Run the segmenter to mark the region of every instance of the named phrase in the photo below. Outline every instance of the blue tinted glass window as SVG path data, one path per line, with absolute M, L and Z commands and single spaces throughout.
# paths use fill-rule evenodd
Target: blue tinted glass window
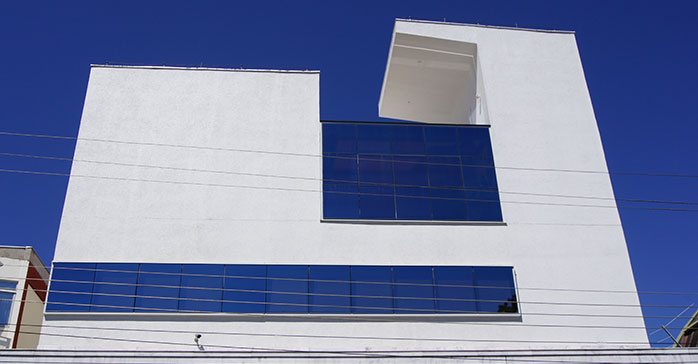
M 13 281 L 0 281 L 0 289 L 7 289 L 14 290 L 16 289 L 16 285 L 17 283 Z
M 136 287 L 138 272 L 138 264 L 112 263 L 96 263 L 95 280 L 91 305 L 91 311 L 102 312 L 131 312 L 134 310 Z
M 359 201 L 358 184 L 336 183 L 325 182 L 323 185 L 324 187 L 323 194 L 324 218 L 330 219 L 333 218 L 359 218 Z
M 516 294 L 514 289 L 513 272 L 511 267 L 474 267 L 475 284 L 478 286 L 476 293 L 478 300 L 478 311 L 487 313 L 502 312 L 518 312 L 518 308 L 516 302 Z
M 0 326 L 6 325 L 9 323 L 9 319 L 14 296 L 14 294 L 9 292 L 0 292 Z
M 473 273 L 473 267 L 434 267 L 434 276 L 436 292 L 437 310 L 440 313 L 476 313 L 477 309 Z
M 50 286 L 50 290 L 48 300 L 47 311 L 89 311 L 89 306 L 91 302 L 91 297 L 95 272 L 95 263 L 54 263 Z
M 138 285 L 136 291 L 136 312 L 173 312 L 177 311 L 179 294 L 181 282 L 181 265 L 177 264 L 140 264 L 138 279 Z
M 403 220 L 432 220 L 432 215 L 429 188 L 411 187 L 396 187 L 396 202 L 397 218 Z
M 392 137 L 392 152 L 396 155 L 406 155 L 423 156 L 425 153 L 424 130 L 423 126 L 411 125 L 391 125 Z
M 465 191 L 458 189 L 431 188 L 430 190 L 432 210 L 434 220 L 467 220 L 467 208 Z
M 395 156 L 393 159 L 395 184 L 399 186 L 429 186 L 428 173 L 428 166 L 426 157 L 422 156 Z
M 343 154 L 325 154 L 323 158 L 323 175 L 325 181 L 335 183 L 340 182 L 344 183 L 349 182 L 354 182 L 358 181 L 357 159 L 356 155 Z
M 466 191 L 468 211 L 468 220 L 473 221 L 502 221 L 502 216 L 498 193 L 496 189 L 489 190 L 481 189 L 480 190 Z
M 183 264 L 182 269 L 181 288 L 180 292 L 179 311 L 190 312 L 221 312 L 223 292 L 223 283 L 224 265 L 190 264 Z
M 359 313 L 388 314 L 393 314 L 392 271 L 390 267 L 384 266 L 352 266 L 351 271 L 352 313 Z
M 430 126 L 425 128 L 426 151 L 428 155 L 437 156 L 444 156 L 451 155 L 455 156 L 460 154 L 458 142 L 458 131 L 456 127 Z
M 360 212 L 359 216 L 363 219 L 395 219 L 395 200 L 394 191 L 392 186 L 370 185 L 362 184 L 360 187 L 360 199 L 359 208 Z
M 492 152 L 488 128 L 459 128 L 458 132 L 460 151 L 461 156 L 479 156 L 492 157 Z
M 351 312 L 350 270 L 349 266 L 309 266 L 309 312 L 314 313 L 347 313 Z
M 266 266 L 262 265 L 226 265 L 225 270 L 223 304 L 222 308 L 223 312 L 246 313 L 265 313 Z
M 406 313 L 429 314 L 434 313 L 435 309 L 434 292 L 432 272 L 432 268 L 423 266 L 402 266 L 393 268 L 394 279 L 395 313 Z
M 267 281 L 267 301 L 266 312 L 271 313 L 308 313 L 308 266 L 270 265 L 267 269 L 268 280 Z
M 460 157 L 428 157 L 429 165 L 429 180 L 430 186 L 437 187 L 463 187 L 463 181 L 460 161 Z
M 391 127 L 388 125 L 381 125 L 359 124 L 357 127 L 357 145 L 358 153 L 371 154 L 391 154 Z
M 393 175 L 392 158 L 388 156 L 388 157 L 373 155 L 360 155 L 358 160 L 359 172 L 359 181 L 363 183 L 367 182 L 371 183 L 392 184 L 393 182 Z
M 323 142 L 323 153 L 357 153 L 356 138 L 356 126 L 352 124 L 328 123 L 322 124 Z
M 462 169 L 465 187 L 472 188 L 478 188 L 482 187 L 489 188 L 496 188 L 497 186 L 495 170 L 492 158 L 463 158 L 463 169 Z

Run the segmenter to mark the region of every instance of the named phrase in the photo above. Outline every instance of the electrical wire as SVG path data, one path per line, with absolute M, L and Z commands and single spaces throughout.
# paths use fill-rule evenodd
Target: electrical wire
M 318 158 L 327 156 L 308 153 L 297 153 L 249 149 L 199 146 L 164 143 L 149 142 L 127 141 L 93 138 L 74 137 L 58 136 L 41 134 L 19 133 L 14 132 L 0 131 L 0 135 L 27 137 L 57 139 L 98 142 L 137 145 L 166 147 L 235 152 L 252 153 L 293 156 Z M 471 167 L 485 167 L 502 169 L 554 172 L 579 173 L 596 174 L 612 174 L 625 175 L 648 176 L 690 178 L 698 178 L 698 175 L 689 174 L 663 173 L 665 174 L 638 172 L 619 172 L 565 169 L 541 168 L 490 166 L 482 166 L 474 165 Z M 438 164 L 442 165 L 463 166 L 460 164 Z M 375 161 L 385 162 L 385 160 L 377 159 Z M 413 162 L 417 164 L 423 164 L 420 162 Z M 471 156 L 474 157 L 483 157 L 481 156 Z
M 66 161 L 107 165 L 147 168 L 182 171 L 247 176 L 296 180 L 319 181 L 337 183 L 358 183 L 357 181 L 298 176 L 290 176 L 270 174 L 229 171 L 205 169 L 176 167 L 156 165 L 127 163 L 65 158 L 57 157 L 10 153 L 4 153 L 0 152 L 0 155 L 5 156 Z M 532 196 L 564 198 L 585 199 L 607 201 L 619 201 L 637 203 L 671 204 L 694 205 L 698 206 L 698 202 L 657 200 L 643 199 L 620 198 L 558 194 L 536 193 L 513 191 L 509 191 L 495 190 L 501 194 L 506 194 Z M 481 192 L 494 192 L 492 188 L 488 189 L 482 188 L 463 188 L 401 184 L 373 182 L 364 184 L 372 186 L 404 187 L 431 190 L 470 191 Z

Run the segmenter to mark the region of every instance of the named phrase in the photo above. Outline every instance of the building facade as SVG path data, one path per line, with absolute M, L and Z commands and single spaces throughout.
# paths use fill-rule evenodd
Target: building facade
M 49 275 L 48 271 L 32 247 L 0 246 L 0 348 L 9 349 L 37 349 L 42 322 Z
M 574 34 L 567 33 L 400 20 L 395 25 L 379 106 L 379 115 L 396 122 L 340 122 L 319 120 L 319 72 L 161 67 L 92 66 L 59 235 L 40 346 L 44 349 L 89 348 L 175 350 L 209 349 L 346 350 L 438 350 L 649 346 L 626 245 Z

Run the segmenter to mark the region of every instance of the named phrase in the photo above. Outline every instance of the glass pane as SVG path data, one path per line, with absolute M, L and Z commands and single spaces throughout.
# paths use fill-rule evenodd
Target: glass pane
M 188 264 L 182 265 L 182 285 L 180 293 L 179 311 L 184 312 L 221 312 L 223 292 L 223 283 L 224 265 Z
M 47 306 L 47 311 L 89 311 L 89 308 L 95 274 L 95 263 L 54 263 Z
M 459 128 L 458 132 L 460 147 L 460 154 L 463 156 L 478 156 L 491 157 L 492 153 L 489 132 L 489 128 L 471 127 L 469 128 Z
M 356 182 L 358 177 L 358 172 L 357 159 L 356 155 L 346 154 L 327 154 L 323 156 L 323 177 L 326 182 Z
M 387 184 L 393 184 L 393 180 L 392 160 L 390 156 L 385 157 L 377 155 L 359 155 L 359 182 L 369 182 Z
M 357 143 L 358 153 L 377 154 L 391 154 L 391 129 L 389 125 L 377 125 L 357 124 Z
M 359 217 L 359 203 L 358 184 L 335 183 L 325 182 L 323 185 L 323 210 L 324 218 L 329 219 L 335 218 L 339 219 L 344 218 L 351 218 L 355 219 Z
M 0 281 L 0 289 L 6 289 L 15 290 L 17 282 L 11 281 Z
M 434 267 L 434 277 L 436 286 L 437 310 L 440 313 L 476 313 L 477 309 L 472 267 Z
M 391 268 L 386 266 L 352 266 L 351 271 L 352 313 L 359 313 L 388 314 L 393 314 L 392 274 Z
M 181 265 L 177 264 L 140 264 L 136 294 L 136 312 L 173 312 L 177 311 L 179 294 L 181 281 Z
M 405 220 L 432 220 L 431 209 L 430 196 L 428 188 L 412 187 L 396 187 L 396 198 L 397 218 Z
M 267 287 L 268 292 L 266 298 L 267 303 L 266 310 L 267 313 L 308 313 L 308 266 L 278 265 L 270 265 L 267 269 L 268 274 Z
M 501 205 L 500 205 L 498 191 L 495 189 L 489 191 L 482 189 L 484 190 L 470 191 L 466 191 L 468 214 L 468 220 L 473 221 L 502 221 Z
M 425 155 L 424 131 L 422 126 L 414 125 L 391 125 L 392 133 L 392 152 L 397 155 L 412 155 L 421 156 Z
M 6 325 L 9 323 L 9 319 L 11 311 L 11 306 L 12 308 L 14 294 L 7 292 L 0 292 L 0 326 Z
M 309 273 L 309 311 L 312 313 L 350 313 L 351 309 L 350 286 L 350 270 L 349 266 L 309 266 Z M 326 282 L 328 281 L 337 281 L 335 282 Z
M 395 309 L 395 313 L 404 314 L 408 313 L 419 314 L 431 314 L 435 312 L 434 290 L 432 272 L 432 267 L 416 266 L 402 266 L 393 268 L 394 275 Z
M 393 188 L 392 186 L 387 186 L 365 185 L 361 184 L 360 189 L 359 204 L 360 218 L 365 219 L 395 219 L 395 204 Z
M 223 298 L 224 300 L 222 308 L 223 312 L 242 313 L 265 313 L 266 265 L 226 265 L 225 270 L 224 291 Z
M 456 157 L 429 157 L 428 162 L 429 160 L 429 182 L 432 187 L 463 187 L 463 179 L 461 173 L 460 158 Z
M 95 281 L 93 292 L 91 311 L 100 312 L 133 312 L 135 301 L 136 286 L 138 273 L 138 264 L 106 263 L 96 263 Z
M 466 187 L 474 188 L 478 187 L 493 188 L 497 187 L 495 167 L 494 169 L 493 159 L 479 158 L 463 158 L 463 171 L 464 183 Z
M 513 271 L 511 267 L 475 267 L 474 272 L 476 289 L 476 293 L 478 298 L 478 311 L 487 313 L 502 312 L 518 312 L 516 296 L 514 288 Z
M 402 186 L 428 186 L 428 169 L 426 157 L 422 156 L 395 156 L 393 164 L 394 168 L 395 184 Z
M 330 123 L 322 123 L 323 143 L 323 153 L 356 153 L 356 127 L 352 124 Z
M 437 189 L 433 188 L 429 190 L 432 197 L 431 202 L 434 220 L 458 220 L 456 221 L 466 220 L 467 216 L 467 211 L 465 191 L 453 189 Z
M 426 151 L 428 155 L 437 156 L 442 156 L 451 155 L 455 156 L 460 154 L 458 142 L 458 131 L 456 127 L 434 126 L 426 126 L 425 129 Z

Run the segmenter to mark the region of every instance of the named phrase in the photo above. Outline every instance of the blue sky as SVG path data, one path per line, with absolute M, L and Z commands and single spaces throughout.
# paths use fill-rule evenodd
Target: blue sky
M 0 131 L 76 136 L 91 63 L 119 63 L 220 66 L 262 68 L 320 69 L 321 73 L 321 118 L 345 120 L 376 120 L 378 100 L 394 18 L 398 17 L 575 31 L 610 170 L 632 172 L 698 174 L 698 119 L 695 108 L 698 97 L 698 31 L 695 26 L 698 2 L 544 1 L 403 1 L 293 2 L 132 1 L 110 2 L 0 2 Z M 698 291 L 695 268 L 698 245 L 698 212 L 660 212 L 620 209 L 639 291 Z M 66 177 L 25 175 L 0 172 L 0 245 L 33 245 L 47 264 L 51 261 L 67 184 Z M 698 178 L 612 175 L 616 197 L 698 202 Z M 74 141 L 0 136 L 0 152 L 72 157 Z M 0 168 L 68 173 L 71 163 L 0 156 Z M 642 304 L 687 305 L 698 301 L 698 295 L 641 295 Z M 646 307 L 644 312 L 656 315 L 674 315 L 682 309 Z M 670 319 L 647 319 L 648 326 L 656 326 Z M 652 336 L 653 342 L 666 336 L 660 332 Z

